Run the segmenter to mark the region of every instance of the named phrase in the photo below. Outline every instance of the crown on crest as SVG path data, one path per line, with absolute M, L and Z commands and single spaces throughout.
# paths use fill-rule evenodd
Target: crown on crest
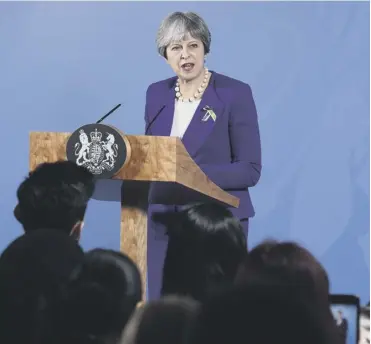
M 90 135 L 92 142 L 96 142 L 101 140 L 102 136 L 102 133 L 97 131 L 97 129 L 95 129 L 95 131 L 90 133 Z

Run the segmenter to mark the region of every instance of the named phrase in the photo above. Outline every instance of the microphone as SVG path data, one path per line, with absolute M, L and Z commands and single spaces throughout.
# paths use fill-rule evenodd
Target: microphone
M 100 123 L 105 119 L 111 114 L 118 109 L 121 105 L 122 104 L 118 104 L 105 115 L 96 122 L 96 124 L 99 124 Z
M 164 105 L 159 109 L 157 113 L 152 119 L 149 123 L 145 131 L 145 136 L 149 131 L 149 130 L 154 122 L 160 114 L 164 108 L 165 108 L 166 104 Z

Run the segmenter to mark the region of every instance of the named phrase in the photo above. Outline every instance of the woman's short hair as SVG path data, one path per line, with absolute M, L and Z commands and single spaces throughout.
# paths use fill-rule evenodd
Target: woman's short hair
M 166 58 L 166 48 L 173 42 L 180 41 L 184 39 L 188 34 L 192 37 L 201 41 L 204 46 L 205 54 L 209 53 L 211 42 L 211 34 L 207 25 L 203 19 L 197 14 L 193 12 L 174 12 L 165 18 L 162 22 L 158 31 L 156 41 L 158 51 L 160 55 Z

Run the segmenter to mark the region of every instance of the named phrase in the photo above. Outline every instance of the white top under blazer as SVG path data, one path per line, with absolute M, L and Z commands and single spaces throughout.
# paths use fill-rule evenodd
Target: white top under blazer
M 175 104 L 174 115 L 171 132 L 170 136 L 178 137 L 182 139 L 194 115 L 196 110 L 199 105 L 201 100 L 199 100 L 192 102 L 184 102 L 175 100 Z

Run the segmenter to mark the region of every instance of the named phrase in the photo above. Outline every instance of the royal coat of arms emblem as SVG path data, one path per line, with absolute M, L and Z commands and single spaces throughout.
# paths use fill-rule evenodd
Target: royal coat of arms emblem
M 76 163 L 77 165 L 86 167 L 91 173 L 98 175 L 105 171 L 110 171 L 114 168 L 118 154 L 118 146 L 115 142 L 115 138 L 113 134 L 107 133 L 106 139 L 102 140 L 103 134 L 96 129 L 88 135 L 82 128 L 79 132 L 79 142 L 75 143 L 74 149 L 74 153 L 76 157 Z

